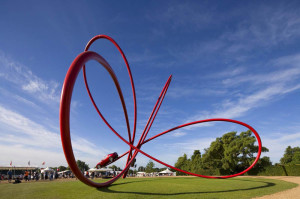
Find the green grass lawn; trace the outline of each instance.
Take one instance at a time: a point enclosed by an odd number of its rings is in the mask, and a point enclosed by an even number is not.
[[[243,178],[221,179],[207,179],[192,177],[175,177],[173,178],[136,178],[120,179],[109,187],[98,189],[90,187],[78,181],[62,181],[40,182],[27,183],[23,182],[19,184],[0,184],[0,198],[20,198],[24,199],[41,198],[68,198],[72,199],[79,198],[164,198],[220,198],[224,199],[231,198],[249,198],[266,195],[292,188],[297,186],[296,184],[278,180],[265,179]]]

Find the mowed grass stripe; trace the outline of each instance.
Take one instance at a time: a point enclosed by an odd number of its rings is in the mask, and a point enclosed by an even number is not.
[[[226,199],[237,198],[249,198],[266,195],[292,188],[297,186],[297,184],[278,180],[268,179],[243,178],[221,179],[207,179],[192,177],[172,177],[168,178],[135,178],[121,179],[109,187],[98,189],[90,187],[78,181],[62,181],[40,182],[13,184],[0,184],[0,198],[23,198],[21,199],[44,198],[49,199],[56,198],[60,199],[68,198],[72,199],[79,198],[152,198],[222,198]],[[100,182],[104,180],[96,180]]]

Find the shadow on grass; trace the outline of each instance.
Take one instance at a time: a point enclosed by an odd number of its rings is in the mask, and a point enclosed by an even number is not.
[[[176,195],[180,195],[199,194],[203,194],[224,193],[240,191],[245,191],[261,189],[274,186],[277,185],[274,183],[262,181],[259,181],[243,179],[230,179],[232,180],[241,181],[258,182],[266,184],[262,186],[261,186],[245,188],[241,189],[235,189],[216,191],[206,191],[192,192],[188,192],[168,193],[161,193],[145,192],[127,191],[120,191],[112,190],[109,188],[125,184],[136,183],[146,182],[142,180],[137,181],[125,182],[123,183],[113,184],[108,187],[98,188],[98,190],[103,192],[110,193],[119,193],[130,194],[149,195],[154,195],[161,196],[165,195],[169,196]],[[148,179],[147,179],[147,181],[153,181]]]

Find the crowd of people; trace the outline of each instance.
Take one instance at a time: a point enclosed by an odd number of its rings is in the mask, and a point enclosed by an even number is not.
[[[0,172],[0,182],[3,181],[8,181],[9,183],[13,182],[14,183],[18,183],[31,181],[48,180],[53,180],[63,178],[75,178],[75,176],[72,172],[68,170],[60,172],[57,171],[52,169],[50,170],[39,170],[41,169],[33,170],[27,170],[19,171],[21,170],[16,171],[11,169],[9,169],[7,173],[2,172],[2,175]],[[120,172],[122,171],[104,171],[100,172],[88,171],[82,171],[82,172],[86,178],[92,178],[90,179],[99,178],[110,178],[116,176]],[[128,176],[132,177],[133,176],[128,174]],[[17,174],[14,173],[16,172]]]
[[[74,178],[74,176],[71,172],[67,173],[61,173],[59,176],[59,173],[57,171],[49,172],[29,171],[27,170],[18,175],[13,175],[13,173],[11,169],[9,169],[7,173],[7,175],[3,174],[0,175],[0,182],[6,180],[10,183],[13,181],[13,183],[20,183],[23,181],[29,181],[48,180],[52,180],[60,178]]]

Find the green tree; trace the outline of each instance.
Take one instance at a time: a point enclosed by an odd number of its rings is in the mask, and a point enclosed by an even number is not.
[[[153,172],[160,172],[160,168],[156,168],[158,167],[154,168],[153,167]]]
[[[145,171],[145,167],[141,166],[139,167],[138,168],[139,173],[140,172],[144,172]]]
[[[155,165],[153,161],[151,160],[150,159],[146,166],[145,171],[148,173],[154,172],[154,167]]]
[[[115,171],[121,171],[121,168],[116,166],[117,165],[113,165],[108,168],[110,168],[114,170]]]
[[[296,151],[293,156],[293,158],[291,163],[294,164],[300,164],[300,151]]]
[[[222,160],[224,157],[224,150],[223,143],[221,138],[216,138],[216,140],[211,143],[210,147],[204,150],[205,151],[202,157],[203,165],[204,168],[207,169],[214,169],[221,168],[222,166]]]
[[[185,153],[183,156],[178,158],[177,162],[175,163],[175,167],[181,169],[181,170],[185,170],[188,171],[190,167],[189,162],[190,164],[190,160],[187,159],[187,155]],[[176,171],[177,175],[179,175],[183,173]],[[183,175],[187,175],[185,174],[183,174]]]
[[[85,171],[89,170],[89,166],[83,161],[79,160],[76,161],[78,167],[81,171]]]
[[[129,169],[128,172],[129,176],[131,174],[136,174],[138,172],[135,170]]]
[[[192,156],[191,157],[191,161],[190,159],[191,163],[190,168],[191,168],[191,172],[198,173],[200,172],[197,172],[201,169],[203,169],[203,166],[201,154],[200,150],[194,150],[194,152]]]
[[[272,166],[272,162],[271,162],[269,157],[265,156],[261,158],[260,158],[257,163],[254,167],[255,168],[257,168],[257,172],[264,171],[266,167]]]
[[[294,164],[294,160],[297,161],[296,158],[297,160],[297,157],[295,158],[294,157],[295,154],[299,154],[296,152],[300,152],[300,148],[299,147],[295,147],[293,148],[290,146],[288,146],[285,151],[284,156],[280,159],[280,163],[285,165],[286,164]]]
[[[252,134],[250,130],[245,132],[241,132],[238,136],[236,132],[230,132],[225,134],[220,138],[218,138],[214,141],[213,141],[208,149],[205,149],[205,153],[203,155],[203,162],[204,168],[213,169],[223,169],[232,173],[240,172],[250,166],[255,159],[254,154],[258,152],[258,147],[259,146],[255,145],[256,139]],[[262,147],[262,152],[267,152],[269,151],[266,147]]]

